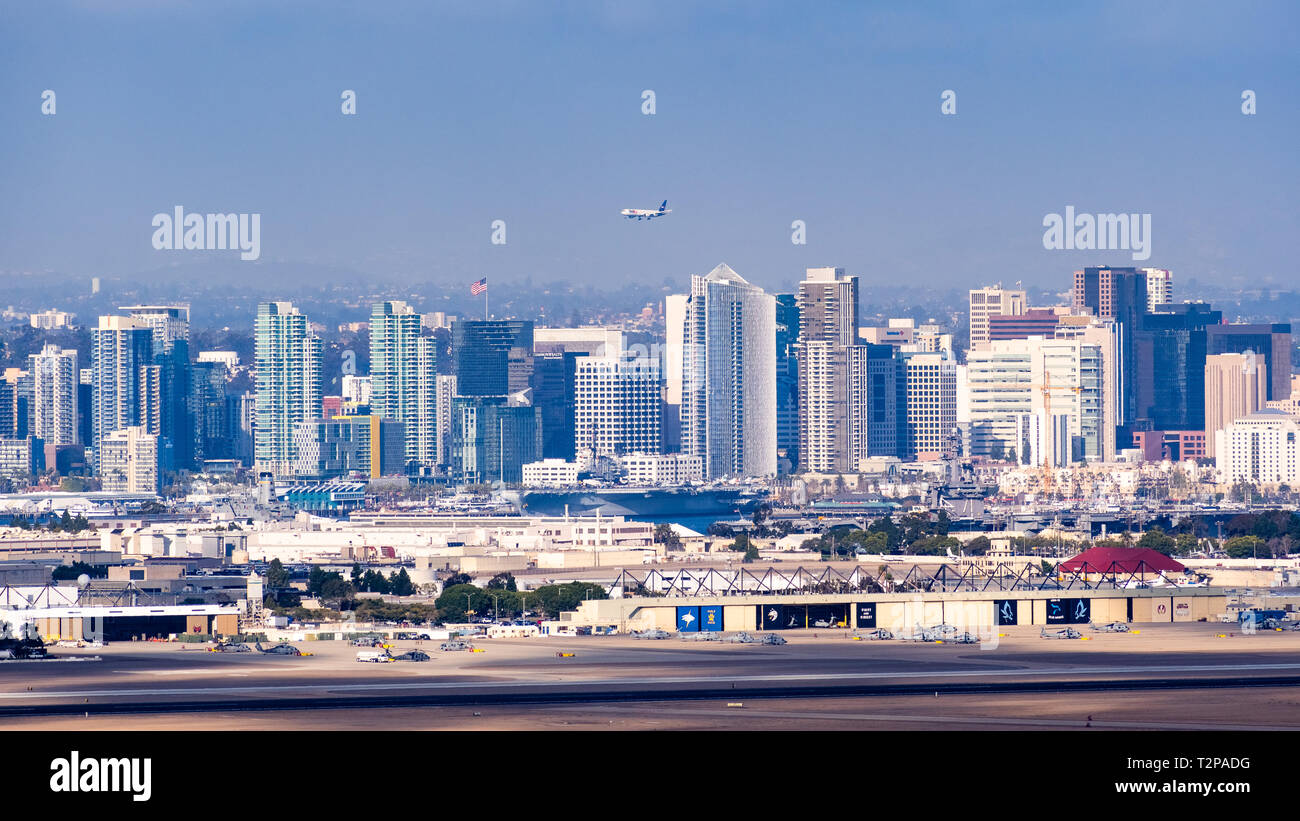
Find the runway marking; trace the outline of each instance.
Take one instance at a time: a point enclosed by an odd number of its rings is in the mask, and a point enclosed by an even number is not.
[[[1036,670],[980,670],[966,671],[792,674],[688,676],[684,677],[578,679],[548,682],[540,685],[550,687],[571,687],[664,684],[707,684],[751,682],[830,681],[877,679],[959,678],[1010,676],[1048,676],[1153,673],[1269,671],[1300,669],[1300,663],[1283,664],[1181,665],[1092,668],[1059,668]],[[202,694],[307,691],[352,692],[380,690],[387,691],[430,689],[502,689],[540,686],[532,679],[500,682],[458,681],[408,683],[378,682],[367,684],[331,684],[327,682],[304,684],[257,685],[229,687],[166,688],[28,692],[24,691],[0,692],[0,699],[52,699],[78,697],[190,695]]]
[[[1127,721],[1036,719],[1006,717],[921,715],[829,713],[773,711],[745,709],[742,714],[734,710],[666,708],[655,706],[655,713],[691,716],[787,718],[805,720],[815,720],[887,722],[933,722],[938,723],[1058,727],[1072,729],[1126,729],[1240,731],[1294,731],[1297,725],[1269,725]],[[589,706],[569,706],[552,708],[564,712],[634,712],[645,708],[616,705],[593,705]]]

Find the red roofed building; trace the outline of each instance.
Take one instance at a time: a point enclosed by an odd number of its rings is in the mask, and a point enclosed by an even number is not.
[[[1094,547],[1062,563],[1057,570],[1064,572],[1071,572],[1089,574],[1110,574],[1181,573],[1186,569],[1182,564],[1155,550],[1146,548]]]

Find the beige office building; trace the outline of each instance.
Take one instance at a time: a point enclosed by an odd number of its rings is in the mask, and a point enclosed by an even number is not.
[[[1253,355],[1231,353],[1206,356],[1205,371],[1205,400],[1206,456],[1216,457],[1216,433],[1225,429],[1228,425],[1265,407],[1268,380],[1264,360]]]

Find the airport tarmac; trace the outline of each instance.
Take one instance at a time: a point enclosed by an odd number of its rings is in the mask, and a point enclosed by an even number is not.
[[[327,713],[330,728],[542,729],[587,728],[918,729],[1057,729],[1088,721],[1079,704],[1105,706],[1092,727],[1121,729],[1300,728],[1300,632],[1242,634],[1236,625],[1193,623],[1136,626],[1139,632],[1106,635],[1083,628],[1085,640],[1044,640],[1036,627],[999,628],[1002,635],[984,645],[851,641],[849,631],[788,631],[784,646],[600,637],[476,640],[480,652],[439,652],[436,642],[397,642],[393,652],[420,646],[434,657],[428,662],[359,663],[350,642],[303,642],[307,657],[208,653],[204,646],[175,643],[118,643],[99,650],[56,649],[56,655],[99,657],[79,664],[0,663],[0,727],[29,728],[56,726],[113,729],[131,727],[310,729]]]

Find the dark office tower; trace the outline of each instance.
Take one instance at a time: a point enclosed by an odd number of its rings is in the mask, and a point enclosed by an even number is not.
[[[16,428],[15,384],[9,381],[0,378],[0,438],[16,438]]]
[[[1122,429],[1121,441],[1126,441],[1129,426],[1138,416],[1137,394],[1134,385],[1137,364],[1134,339],[1148,307],[1148,286],[1146,272],[1136,268],[1088,267],[1074,273],[1073,308],[1087,310],[1097,317],[1117,320],[1119,327],[1119,344],[1117,376],[1119,400],[1117,404],[1117,428]]]
[[[194,421],[195,461],[200,464],[205,460],[235,458],[225,390],[227,371],[225,365],[219,362],[196,362],[193,366],[191,414]]]
[[[452,474],[456,481],[467,484],[500,482],[517,483],[522,482],[522,464],[540,460],[542,441],[540,409],[529,405],[513,404],[505,397],[456,397],[452,403]]]
[[[93,385],[88,381],[81,381],[77,386],[78,396],[77,400],[78,418],[78,442],[88,447],[93,438]],[[90,370],[86,368],[82,372],[88,379]]]
[[[452,327],[452,352],[457,380],[457,395],[462,396],[503,396],[520,392],[529,388],[533,357],[533,322],[514,320],[458,320]]]
[[[1253,352],[1262,359],[1267,369],[1267,400],[1283,400],[1290,397],[1292,372],[1291,363],[1292,331],[1289,323],[1269,324],[1237,324],[1215,325],[1207,327],[1208,354],[1241,353]]]
[[[159,445],[170,455],[171,463],[163,462],[163,470],[193,468],[195,450],[194,431],[195,425],[190,412],[191,390],[191,364],[189,354],[189,307],[184,305],[135,305],[120,308],[139,323],[150,328],[152,335],[151,365],[157,368],[157,375],[150,377],[157,393],[146,397],[151,404],[141,406],[144,419],[153,421],[147,432],[159,434],[165,441]]]
[[[1202,302],[1165,306],[1170,310],[1145,315],[1135,336],[1136,377],[1134,394],[1136,409],[1134,420],[1142,428],[1167,431],[1205,430],[1205,373],[1207,350],[1207,328],[1220,323],[1222,314]]]
[[[902,457],[906,449],[906,426],[907,380],[903,361],[896,346],[884,344],[867,344],[854,347],[858,350],[851,361],[853,368],[851,383],[854,389],[862,391],[861,408],[853,434],[857,441],[854,448],[855,453],[871,457]]]
[[[798,469],[799,422],[798,391],[798,368],[797,347],[800,324],[800,314],[797,294],[777,294],[776,298],[777,440],[778,457],[783,456],[789,460],[792,472]]]
[[[542,433],[542,459],[555,458],[573,462],[575,455],[575,412],[576,404],[575,383],[577,360],[586,354],[574,352],[535,353],[534,360],[532,403],[539,410]]]

